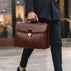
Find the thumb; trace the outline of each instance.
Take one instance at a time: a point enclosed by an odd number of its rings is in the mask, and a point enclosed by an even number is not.
[[[35,19],[38,20],[39,20],[36,14]]]

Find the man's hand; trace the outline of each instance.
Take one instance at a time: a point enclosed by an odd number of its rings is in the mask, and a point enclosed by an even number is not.
[[[59,0],[54,0],[57,2]]]
[[[34,21],[35,21],[39,20],[36,14],[32,11],[28,13],[28,19]]]

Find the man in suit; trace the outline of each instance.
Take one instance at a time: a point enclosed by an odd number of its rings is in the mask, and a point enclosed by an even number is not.
[[[51,49],[50,47],[51,50],[53,63],[54,65],[54,71],[62,71],[62,50],[61,46],[62,48],[61,34],[61,27],[60,16],[58,6],[59,8],[59,0],[58,1],[56,0],[24,0],[25,2],[25,16],[28,16],[28,20],[29,19],[33,21],[39,20],[39,22],[46,23],[48,23],[50,26],[50,41]],[[20,63],[20,67],[19,65],[18,69],[22,69],[22,71],[26,71],[26,66],[29,58],[31,54],[34,49],[30,49],[24,48],[21,60]]]

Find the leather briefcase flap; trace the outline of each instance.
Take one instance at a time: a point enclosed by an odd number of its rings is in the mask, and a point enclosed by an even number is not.
[[[47,30],[48,24],[44,23],[43,22],[42,26],[40,22],[37,26],[37,23],[32,25],[33,24],[29,24],[25,23],[26,24],[21,25],[23,24],[16,24],[16,30],[14,31],[18,31],[26,33],[30,32],[31,33],[45,33]]]

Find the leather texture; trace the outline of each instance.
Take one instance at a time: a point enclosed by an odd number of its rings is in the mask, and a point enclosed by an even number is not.
[[[28,48],[32,48],[41,49],[45,49],[49,47],[49,25],[45,23],[41,23],[37,24],[38,23],[32,24],[34,23],[27,24],[29,23],[21,24],[23,23],[19,24],[16,24],[15,33],[15,46],[19,47]]]

